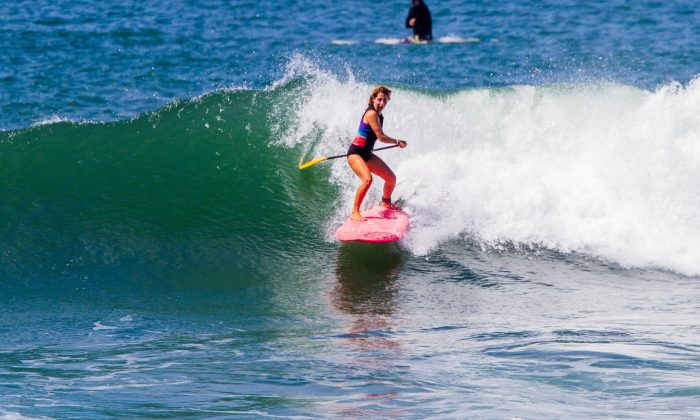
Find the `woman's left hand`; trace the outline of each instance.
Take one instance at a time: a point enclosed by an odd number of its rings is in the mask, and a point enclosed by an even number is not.
[[[405,148],[407,146],[407,142],[403,140],[399,140],[398,139],[397,144],[400,148]]]

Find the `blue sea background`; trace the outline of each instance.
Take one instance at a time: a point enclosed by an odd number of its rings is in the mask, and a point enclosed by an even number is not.
[[[313,2],[235,1],[170,1],[166,3],[127,1],[107,4],[62,0],[50,2],[5,2],[0,6],[2,62],[0,77],[1,128],[20,128],[55,115],[76,120],[112,120],[130,117],[158,108],[178,98],[188,99],[214,90],[237,87],[260,89],[282,78],[290,55],[300,53],[338,74],[349,71],[369,83],[392,83],[426,89],[445,89],[522,84],[613,81],[650,89],[672,81],[688,83],[697,73],[699,27],[693,2],[684,1],[648,2],[609,1],[603,2],[548,1],[538,2],[436,2],[430,6],[435,24],[435,37],[478,38],[478,43],[435,45],[428,48],[390,48],[373,41],[384,38],[401,38],[411,34],[403,26],[409,3],[400,1]],[[351,46],[333,45],[333,40],[357,41]]]
[[[409,1],[223,1],[113,2],[38,0],[0,3],[0,317],[0,418],[415,418],[696,418],[700,408],[700,197],[700,85],[697,81],[700,32],[695,4],[687,1],[525,2],[429,1],[436,41],[427,45],[401,44]],[[412,218],[411,231],[402,243],[389,245],[339,244],[332,232],[347,217],[357,181],[341,158],[300,171],[296,165],[315,156],[344,153],[373,85],[388,84],[395,92],[384,114],[387,134],[408,140],[408,148],[381,152],[399,178],[396,195]],[[366,203],[379,202],[378,179]]]

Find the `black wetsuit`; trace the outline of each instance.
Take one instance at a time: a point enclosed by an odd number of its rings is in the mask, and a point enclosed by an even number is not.
[[[427,6],[422,2],[419,3],[412,6],[409,11],[406,21],[406,28],[412,27],[408,24],[412,17],[416,19],[412,28],[415,37],[422,41],[432,41],[432,21],[430,12]]]

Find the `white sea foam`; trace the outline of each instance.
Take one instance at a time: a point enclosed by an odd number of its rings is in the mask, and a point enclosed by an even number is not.
[[[106,325],[104,325],[100,322],[102,321],[98,321],[93,323],[93,331],[112,330],[117,329],[117,327]]]
[[[54,115],[39,121],[38,121],[32,124],[33,127],[37,127],[40,126],[53,124],[63,122],[73,122],[69,119],[58,115]]]
[[[331,41],[332,44],[337,45],[355,45],[359,43],[359,41],[353,40],[334,39],[334,40]]]
[[[17,412],[5,411],[0,411],[0,420],[43,420],[50,419],[50,417],[40,416],[42,417],[29,417]]]
[[[393,197],[402,197],[413,220],[407,245],[417,254],[427,253],[445,240],[465,233],[489,247],[506,243],[543,246],[566,252],[581,252],[628,266],[661,267],[689,275],[700,275],[700,195],[698,191],[700,168],[700,78],[683,87],[673,83],[652,92],[628,86],[609,84],[594,85],[520,86],[498,89],[473,89],[438,96],[396,88],[385,114],[385,130],[391,136],[406,139],[410,145],[404,150],[393,149],[378,153],[396,172],[399,182]],[[343,153],[355,132],[372,86],[351,80],[343,82],[319,70],[315,83],[297,111],[295,128],[282,139],[288,144],[316,144],[306,157]],[[348,215],[357,181],[343,160],[332,161],[332,181],[340,186],[343,193],[337,216],[329,225],[336,225]],[[381,181],[377,180],[364,204],[378,203]]]

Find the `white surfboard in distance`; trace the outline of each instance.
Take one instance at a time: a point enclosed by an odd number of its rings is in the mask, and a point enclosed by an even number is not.
[[[387,45],[416,44],[429,44],[432,42],[424,41],[417,41],[410,37],[398,38],[383,37],[375,40],[374,43],[378,44]],[[466,38],[455,36],[443,36],[432,41],[433,43],[448,44],[477,43],[481,42],[481,39],[476,37],[470,37]],[[360,41],[343,39],[334,39],[330,42],[334,45],[356,45],[360,43]]]
[[[443,36],[431,41],[435,43],[446,44],[474,43],[482,42],[479,38],[472,37],[468,38],[464,38],[455,36]],[[411,44],[428,44],[431,42],[425,41],[416,41],[411,38],[407,37],[405,38],[377,38],[374,42],[378,44],[388,45]]]
[[[481,38],[473,37],[465,38],[454,36],[444,36],[439,38],[438,38],[437,42],[440,43],[447,43],[445,44],[454,43],[477,43],[481,42]]]

